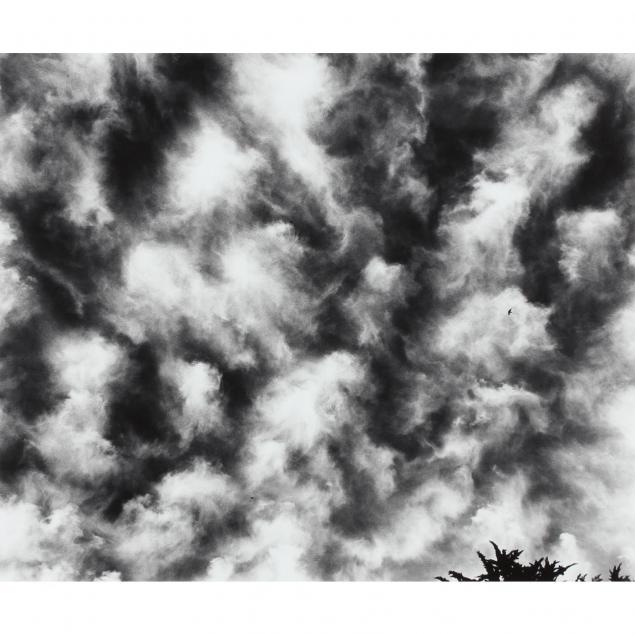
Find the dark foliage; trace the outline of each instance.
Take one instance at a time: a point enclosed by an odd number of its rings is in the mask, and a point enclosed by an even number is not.
[[[541,558],[529,564],[522,564],[519,560],[522,551],[516,549],[509,551],[501,550],[494,542],[490,541],[494,548],[495,558],[487,558],[480,552],[476,552],[486,572],[474,578],[468,577],[459,572],[449,570],[449,576],[460,582],[468,582],[487,581],[491,582],[510,581],[555,581],[566,573],[574,564],[563,566],[558,560],[551,561],[547,558]],[[621,563],[609,570],[609,581],[632,581],[629,575],[621,575]],[[578,574],[576,581],[586,581],[587,574]],[[601,575],[595,575],[591,581],[602,581]],[[449,579],[437,575],[436,580],[447,582]]]

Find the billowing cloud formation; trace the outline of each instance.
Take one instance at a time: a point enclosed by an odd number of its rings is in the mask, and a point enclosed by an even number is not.
[[[397,55],[273,56],[6,56],[0,59],[0,575],[8,579],[430,579],[452,567],[470,573],[474,550],[492,540],[535,556],[551,553],[596,573],[618,560],[635,570],[635,430],[631,421],[635,405],[634,96],[635,62],[618,56]]]

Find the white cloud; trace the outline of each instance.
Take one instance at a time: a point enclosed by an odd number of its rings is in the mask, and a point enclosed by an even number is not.
[[[345,304],[351,313],[351,318],[359,324],[359,342],[363,345],[377,345],[385,334],[390,333],[389,323],[392,309],[404,302],[408,279],[403,267],[396,264],[390,265],[375,255],[368,263],[363,271],[361,283],[349,300]]]
[[[526,501],[527,481],[521,474],[516,474],[496,483],[489,502],[479,507],[471,518],[471,523],[467,530],[468,538],[467,542],[475,546],[490,539],[502,547],[524,549],[524,557],[530,559],[536,556],[541,548],[549,526],[550,514],[548,509],[540,503],[532,504]]]
[[[606,282],[614,271],[612,261],[619,252],[624,235],[621,221],[615,210],[587,210],[564,215],[559,218],[557,224],[562,246],[561,268],[571,283],[578,286],[591,285],[596,288]]]
[[[220,271],[215,275],[204,274],[196,259],[196,255],[179,245],[145,241],[135,246],[128,257],[125,272],[126,289],[118,299],[122,328],[137,340],[147,330],[170,335],[178,328],[181,317],[186,317],[194,328],[226,355],[234,365],[248,365],[254,362],[254,351],[246,339],[247,335],[255,337],[274,359],[280,362],[289,361],[291,353],[284,333],[287,328],[305,332],[311,329],[312,301],[300,286],[302,282],[296,268],[304,250],[287,224],[277,223],[263,228],[255,228],[238,234],[230,239],[217,254]]]
[[[11,191],[25,185],[30,184],[35,177],[26,158],[30,146],[34,140],[34,115],[26,110],[19,110],[8,116],[0,116],[0,187],[4,191]]]
[[[14,498],[0,502],[0,526],[3,538],[0,545],[0,580],[63,580],[76,579],[80,576],[82,555],[89,543],[80,544],[78,540],[83,534],[80,516],[76,507],[69,505],[54,509],[47,517],[43,517],[39,509],[31,503],[19,501]]]
[[[599,102],[599,93],[590,83],[583,81],[571,82],[556,90],[549,92],[537,101],[535,109],[531,109],[532,101],[540,88],[540,82],[544,82],[552,70],[550,64],[545,65],[544,60],[539,60],[532,70],[533,78],[514,96],[518,101],[514,119],[503,130],[503,143],[483,157],[488,168],[503,172],[510,170],[524,178],[529,187],[537,193],[547,194],[558,190],[564,183],[587,158],[586,152],[578,142],[583,126],[591,121]]]
[[[6,323],[10,315],[15,312],[22,316],[28,312],[29,290],[18,269],[10,264],[9,259],[10,250],[17,237],[10,224],[0,218],[0,285],[2,292],[0,299],[0,320]]]
[[[326,434],[334,432],[345,422],[348,412],[347,393],[356,391],[363,378],[362,371],[355,359],[350,355],[342,353],[334,353],[317,361],[304,362],[272,382],[264,391],[258,402],[257,407],[262,427],[256,434],[253,445],[254,451],[258,456],[261,444],[266,438],[272,441],[283,442],[288,449],[296,448],[308,451]]]
[[[539,356],[553,349],[553,345],[546,329],[549,309],[530,304],[517,287],[509,287],[491,295],[479,291],[461,303],[459,310],[440,324],[436,345],[442,354],[454,357],[464,357],[470,364],[481,365],[489,370],[493,376],[502,379],[506,377],[510,360]],[[512,315],[507,313],[511,307]]]
[[[183,210],[184,214],[210,213],[214,205],[222,201],[240,201],[241,196],[248,190],[248,181],[250,173],[259,166],[262,159],[257,151],[251,148],[241,149],[234,139],[224,133],[220,125],[211,119],[203,117],[199,126],[184,142],[188,149],[182,153],[173,153],[168,160],[170,166],[173,194],[176,206]]]
[[[314,55],[279,56],[275,55],[260,56],[246,55],[236,58],[234,65],[238,101],[262,124],[260,128],[267,139],[276,144],[290,166],[316,187],[323,188],[328,185],[328,166],[322,151],[311,139],[308,133],[311,125],[325,110],[331,98],[333,80],[330,76],[327,61]]]
[[[222,430],[223,423],[222,414],[220,388],[221,375],[216,369],[203,362],[188,362],[179,359],[166,361],[162,367],[162,373],[175,384],[182,399],[182,415],[174,425],[185,443],[189,443],[198,435],[214,430]]]
[[[496,284],[504,286],[514,281],[522,270],[513,242],[514,232],[518,224],[526,217],[530,191],[523,178],[510,172],[505,180],[493,181],[481,175],[475,179],[473,192],[468,205],[458,207],[450,212],[448,221],[442,231],[448,237],[449,245],[442,256],[445,266],[440,284],[441,293],[450,295],[468,288],[473,288],[477,285],[492,286]]]
[[[592,83],[593,73],[551,87],[559,57],[473,58],[455,71],[469,73],[466,94],[453,69],[446,80],[460,84],[456,97],[472,105],[471,82],[503,80],[505,88],[483,97],[500,116],[495,145],[472,155],[476,175],[448,198],[418,160],[435,112],[426,108],[432,95],[422,58],[362,56],[341,73],[324,56],[233,56],[222,98],[209,103],[199,94],[188,103],[187,77],[160,73],[152,56],[137,56],[129,75],[111,92],[110,58],[103,56],[25,57],[15,70],[22,103],[11,113],[0,103],[0,189],[4,200],[54,190],[66,200],[65,218],[78,226],[107,224],[125,252],[98,285],[98,333],[59,321],[14,254],[62,278],[48,261],[73,250],[44,223],[53,256],[44,260],[18,230],[23,219],[0,209],[0,317],[7,326],[36,315],[45,330],[41,365],[24,360],[23,374],[49,372],[60,401],[29,427],[15,419],[10,403],[0,402],[3,453],[20,434],[28,450],[13,481],[0,482],[0,577],[25,579],[94,578],[105,580],[167,576],[194,559],[211,579],[307,579],[319,576],[320,556],[329,550],[335,579],[377,579],[428,574],[449,549],[447,567],[472,569],[474,548],[486,548],[488,538],[537,558],[554,529],[562,534],[550,552],[596,574],[620,558],[633,571],[634,427],[635,311],[626,264],[631,222],[617,200],[578,210],[554,209],[562,274],[574,292],[627,300],[597,330],[581,359],[566,360],[547,331],[552,309],[529,302],[522,292],[525,271],[518,252],[518,233],[535,203],[556,202],[574,174],[590,157],[594,140],[581,137],[606,95]],[[146,443],[142,452],[191,457],[128,501],[116,521],[105,520],[95,493],[102,494],[122,458],[134,467],[146,459],[105,439],[109,398],[125,371],[125,356],[116,339],[161,342],[158,373],[178,398],[168,422],[180,436],[175,448]],[[167,172],[166,183],[153,183],[154,214],[123,221],[107,203],[118,198],[106,174],[111,123],[143,145],[147,139]],[[560,445],[543,458],[576,496],[531,504],[531,470],[504,477],[493,468],[487,489],[472,478],[487,450],[507,451],[506,441],[518,434],[556,436],[562,425]],[[435,195],[443,204],[438,245],[417,248],[397,265],[383,259],[393,226],[380,205],[389,194],[425,218]],[[159,113],[179,129],[153,138],[152,117],[128,119],[126,81],[160,105],[176,91],[188,113]],[[238,425],[228,413],[222,371],[247,367],[256,378]],[[346,132],[362,111],[372,132],[360,132],[364,156],[334,159],[327,153],[324,132]],[[322,342],[325,299],[336,302],[347,327],[340,350]],[[370,492],[364,533],[348,535],[333,514],[357,509],[357,486]],[[94,105],[100,114],[92,132],[79,132],[65,120],[69,104]],[[184,324],[219,360],[191,361],[180,349]],[[381,437],[380,424],[426,448],[420,457],[407,457]],[[531,393],[521,371],[527,366],[557,374],[551,387]],[[231,475],[220,471],[211,439],[232,440]],[[94,548],[118,562],[116,570],[85,571]],[[301,231],[308,224],[333,238],[316,247]],[[447,427],[433,443],[433,414],[443,406]],[[18,376],[4,361],[2,383]],[[617,72],[632,75],[625,60],[616,60]],[[46,472],[31,467],[34,455],[46,466]],[[455,140],[470,150],[470,134]],[[379,165],[375,178],[360,170]]]
[[[67,393],[67,398],[50,414],[38,421],[36,444],[42,454],[58,475],[96,479],[115,469],[116,465],[115,451],[110,442],[103,437],[103,429],[106,423],[107,385],[112,380],[120,354],[116,346],[94,334],[86,337],[62,336],[52,343],[49,352],[51,362],[56,372],[60,388]]]
[[[381,527],[371,538],[347,541],[346,546],[346,553],[359,563],[350,570],[353,579],[391,579],[393,566],[417,560],[452,529],[453,522],[466,511],[471,499],[471,489],[468,475],[457,472],[453,482],[433,478],[423,483],[406,498],[401,500],[396,506],[388,508],[385,526]]]
[[[285,504],[270,510],[268,515],[254,521],[250,537],[246,539],[239,539],[226,545],[223,555],[217,557],[211,560],[208,575],[209,580],[226,580],[230,579],[271,581],[276,580],[294,581],[307,580],[311,577],[304,561],[304,554],[311,545],[312,537],[306,518],[298,515],[292,504]]]
[[[200,460],[187,470],[167,475],[157,486],[154,493],[134,499],[126,503],[115,534],[115,553],[126,565],[135,579],[152,579],[187,556],[195,553],[195,542],[199,528],[220,522],[238,500],[237,488],[226,475],[220,474]]]

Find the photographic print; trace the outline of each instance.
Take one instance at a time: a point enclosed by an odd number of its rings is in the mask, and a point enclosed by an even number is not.
[[[0,58],[0,578],[7,580],[315,580],[629,580],[635,568],[635,58],[627,55],[505,54],[366,54],[3,54]]]

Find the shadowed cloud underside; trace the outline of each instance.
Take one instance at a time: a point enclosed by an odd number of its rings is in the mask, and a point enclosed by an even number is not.
[[[580,571],[603,570],[609,561],[635,570],[635,385],[634,112],[635,59],[628,56],[546,55],[3,55],[0,63],[0,579],[246,580],[430,580],[449,567],[471,574],[474,551],[494,542],[522,547],[529,559],[544,555],[577,563]]]

